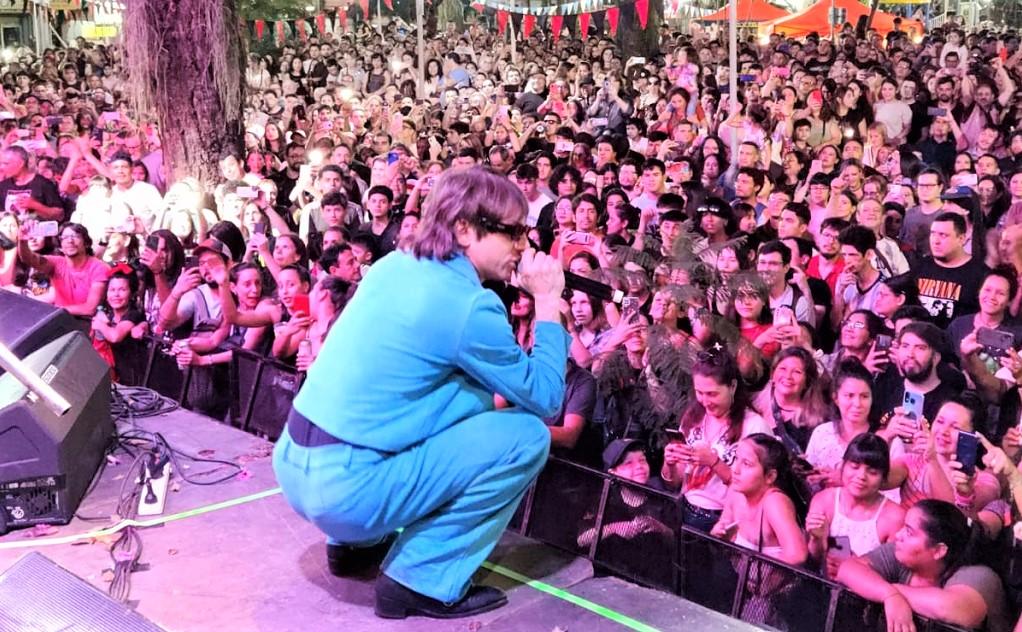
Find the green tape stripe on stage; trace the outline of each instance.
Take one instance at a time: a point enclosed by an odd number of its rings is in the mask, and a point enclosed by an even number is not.
[[[126,519],[110,527],[79,534],[56,537],[0,542],[0,550],[6,550],[61,545],[114,534],[130,526],[142,528],[153,527],[240,505],[282,493],[281,488],[277,487],[252,494],[208,505],[166,516],[158,516],[145,520]],[[483,567],[509,579],[587,610],[637,632],[658,632],[657,628],[647,625],[628,616],[551,585],[528,577],[505,567],[484,561]]]
[[[628,616],[546,583],[532,579],[507,568],[488,562],[483,562],[483,567],[507,578],[587,610],[630,629],[640,632],[659,632],[658,629],[634,619]]]

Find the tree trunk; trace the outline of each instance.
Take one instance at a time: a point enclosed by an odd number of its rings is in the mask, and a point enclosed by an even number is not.
[[[650,0],[647,25],[645,29],[641,29],[634,3],[628,3],[621,5],[617,35],[617,41],[622,53],[625,63],[631,56],[637,56],[649,58],[653,57],[659,50],[659,25],[664,21],[664,0]]]
[[[168,183],[191,176],[208,186],[220,181],[218,166],[220,154],[227,149],[240,151],[243,131],[243,88],[242,70],[245,66],[241,23],[234,0],[134,0],[125,3],[124,29],[125,65],[129,75],[129,87],[137,113],[154,116],[159,128]]]

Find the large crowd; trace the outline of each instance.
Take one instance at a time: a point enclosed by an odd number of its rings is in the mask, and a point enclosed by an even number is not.
[[[161,336],[180,367],[202,367],[194,400],[209,414],[223,417],[226,370],[235,349],[247,349],[306,370],[374,262],[410,242],[436,183],[450,171],[487,168],[513,181],[530,209],[521,226],[496,223],[483,229],[558,257],[566,270],[610,286],[608,293],[567,290],[561,311],[571,342],[565,402],[548,424],[554,453],[678,496],[685,524],[834,579],[884,606],[891,629],[905,629],[913,613],[970,628],[1009,629],[1015,617],[1010,588],[985,560],[1013,537],[1022,502],[1020,403],[1022,320],[1022,52],[1015,32],[966,32],[952,23],[915,40],[904,33],[857,32],[848,24],[834,36],[741,42],[737,93],[729,91],[728,48],[715,34],[663,30],[655,57],[624,57],[611,38],[595,33],[552,41],[537,34],[512,48],[495,32],[473,23],[462,33],[426,41],[425,86],[417,86],[415,39],[396,23],[285,43],[275,54],[248,58],[244,145],[220,157],[221,183],[207,189],[194,178],[167,185],[157,123],[129,107],[118,48],[77,41],[77,47],[14,56],[0,75],[0,286],[88,318],[95,347],[112,364],[139,351],[145,335]],[[533,345],[533,299],[513,286],[492,288],[504,298],[512,328],[524,350]],[[649,519],[606,526],[625,539],[651,529]]]

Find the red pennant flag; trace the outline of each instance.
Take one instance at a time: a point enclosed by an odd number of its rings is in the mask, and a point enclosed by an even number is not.
[[[340,24],[342,31],[347,31],[348,17],[346,9],[339,9],[336,13],[336,17]]]
[[[506,29],[509,17],[509,13],[507,11],[499,10],[497,13],[497,24],[498,32],[502,37]]]
[[[262,40],[263,38],[265,27],[265,21],[260,19],[255,20],[255,34],[257,40]]]
[[[317,15],[315,19],[317,29],[320,34],[324,34],[327,32],[326,23],[326,14],[322,13]]]
[[[619,7],[613,7],[606,10],[606,17],[609,27],[609,31],[612,36],[616,36],[619,18]]]
[[[590,20],[591,16],[589,13],[584,13],[579,15],[578,14],[579,35],[583,40],[587,37],[590,24]]]
[[[369,19],[369,0],[359,0],[362,11],[363,11],[364,19],[367,20]]]
[[[551,16],[550,23],[552,38],[555,42],[559,39],[563,25],[563,16],[559,15]]]
[[[308,36],[306,29],[306,24],[304,19],[299,19],[295,21],[295,28],[298,33],[299,37],[302,41],[306,41]]]
[[[279,21],[275,23],[275,38],[278,45],[279,46],[283,44],[285,40],[285,30],[283,21]]]
[[[649,0],[635,0],[635,9],[641,29],[646,29],[649,13]]]
[[[535,25],[536,21],[536,16],[532,15],[524,15],[522,22],[522,31],[523,39],[528,39]]]
[[[393,11],[393,0],[383,0],[384,3],[390,11]]]

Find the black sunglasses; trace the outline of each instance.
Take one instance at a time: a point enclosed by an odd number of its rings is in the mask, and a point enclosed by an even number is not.
[[[484,230],[489,233],[500,233],[506,235],[513,241],[518,241],[528,233],[530,227],[524,224],[508,224],[499,222],[491,218],[483,216],[478,216],[474,221],[475,224]]]

